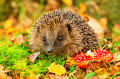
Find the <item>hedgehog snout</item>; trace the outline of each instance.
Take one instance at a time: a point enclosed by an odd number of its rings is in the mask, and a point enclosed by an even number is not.
[[[47,52],[50,53],[52,53],[52,48],[47,48]]]

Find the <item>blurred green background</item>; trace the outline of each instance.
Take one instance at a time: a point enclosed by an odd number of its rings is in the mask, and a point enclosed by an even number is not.
[[[99,18],[104,16],[108,18],[108,21],[112,22],[113,24],[116,23],[120,23],[120,0],[4,0],[0,0],[0,22],[4,21],[11,15],[15,17],[20,21],[21,20],[23,20],[23,18],[29,18],[33,20],[40,16],[42,12],[56,9],[57,8],[68,8],[66,7],[78,8],[79,10],[80,6],[79,8],[80,3],[84,3],[84,6],[85,4],[87,11],[86,9],[85,13],[93,16],[98,19],[99,19]],[[69,5],[69,1],[72,1],[72,4],[70,4]],[[65,1],[68,2],[68,4],[65,3]]]

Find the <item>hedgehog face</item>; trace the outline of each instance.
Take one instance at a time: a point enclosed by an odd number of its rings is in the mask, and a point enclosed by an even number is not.
[[[47,55],[51,55],[54,54],[58,55],[62,54],[63,49],[64,51],[64,46],[65,46],[70,43],[70,39],[69,33],[70,31],[69,32],[70,28],[70,27],[69,25],[65,26],[67,25],[60,25],[59,23],[53,26],[49,26],[49,25],[41,27],[39,27],[35,30],[37,31],[36,34],[37,38],[33,39],[36,41],[33,43],[33,49],[40,50],[44,51]],[[36,44],[36,48],[35,46]]]

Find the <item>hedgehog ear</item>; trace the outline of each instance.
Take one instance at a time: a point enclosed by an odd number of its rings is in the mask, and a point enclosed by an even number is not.
[[[70,34],[71,32],[72,28],[71,30],[71,26],[72,25],[68,24],[66,26]]]

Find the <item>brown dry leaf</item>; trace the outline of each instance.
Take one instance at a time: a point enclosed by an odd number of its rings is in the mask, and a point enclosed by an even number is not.
[[[103,38],[104,34],[104,28],[102,24],[96,19],[91,16],[86,15],[89,19],[89,20],[88,24],[94,29],[95,33],[97,33],[99,39]]]
[[[24,36],[20,34],[20,35],[17,36],[14,41],[14,44],[17,44],[22,45],[23,42],[27,42],[27,40]]]
[[[44,7],[46,11],[50,11],[60,8],[60,1],[58,0],[47,0],[47,5],[44,6]]]
[[[34,64],[34,62],[37,57],[41,52],[37,52],[32,54],[28,57],[29,61],[29,62],[33,62]]]
[[[92,76],[92,77],[88,79],[100,79],[100,78],[96,76]]]
[[[120,67],[120,62],[116,62],[115,65],[116,67]]]
[[[116,61],[120,61],[120,52],[119,51],[114,54],[114,59],[112,60],[113,62]]]
[[[120,33],[120,25],[118,24],[114,24],[113,29],[115,31]],[[120,40],[120,35],[118,34],[119,35],[115,35],[112,40],[115,41],[116,41]]]
[[[110,67],[109,63],[107,63],[103,61],[95,61],[88,63],[88,64],[86,68],[86,70],[91,71],[95,71],[101,68],[109,68]]]
[[[99,19],[99,21],[102,25],[105,31],[107,29],[108,19],[106,17],[102,17],[104,18]]]
[[[73,0],[62,0],[62,2],[68,6],[72,6],[73,2]]]
[[[120,79],[120,76],[116,76],[118,77],[114,77],[114,79]]]
[[[50,79],[69,79],[67,75],[56,75],[52,73],[47,73],[45,77],[45,78]]]
[[[111,76],[115,74],[120,71],[118,67],[114,66],[112,66],[109,68],[109,72],[110,76]]]
[[[66,69],[62,66],[58,64],[56,66],[56,63],[54,62],[48,67],[49,71],[50,72],[55,73],[57,75],[61,75],[66,73]]]
[[[8,77],[6,73],[5,75],[5,72],[9,72],[10,71],[6,71],[2,70],[5,68],[1,65],[0,66],[0,79],[12,79],[9,75]]]
[[[9,39],[10,40],[14,43],[15,35],[11,34],[7,35],[7,36]]]
[[[75,69],[70,75],[72,76],[70,77],[75,76],[72,78],[76,77],[76,79],[83,79],[85,75],[83,72],[84,72],[82,69],[78,68],[79,69]]]
[[[29,51],[34,52],[34,49],[29,49]]]
[[[113,29],[119,31],[120,33],[120,25],[118,24],[114,24]]]

